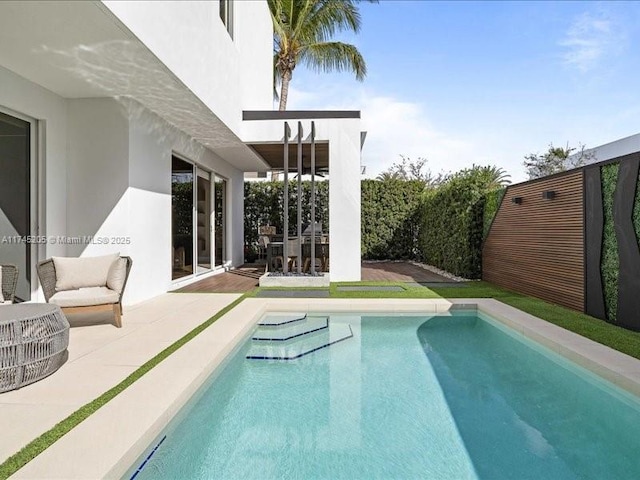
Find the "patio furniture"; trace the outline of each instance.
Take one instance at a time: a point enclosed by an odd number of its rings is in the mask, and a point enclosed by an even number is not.
[[[317,241],[315,244],[315,253],[316,265],[317,267],[319,262],[319,269],[316,269],[317,272],[328,272],[329,264],[329,245],[328,241]],[[303,272],[310,272],[311,256],[311,242],[303,244]]]
[[[67,350],[69,339],[69,323],[57,305],[49,304],[16,304],[0,308],[0,393],[15,389],[37,381],[55,372],[67,360]]]
[[[266,250],[267,254],[267,263],[266,270],[270,272],[276,271],[278,267],[279,262],[281,266],[283,262],[283,242],[270,242],[267,246]]]
[[[275,226],[267,225],[262,225],[258,227],[258,235],[263,236],[272,236],[276,234],[276,228]]]
[[[0,305],[12,304],[14,300],[17,286],[18,274],[18,269],[15,265],[7,264],[2,264],[0,267]]]
[[[258,238],[258,258],[264,259],[266,257],[267,251],[268,246],[270,242],[270,238],[266,235],[263,235]]]
[[[121,328],[122,298],[133,260],[129,257],[114,254],[100,257],[83,257],[77,258],[55,257],[39,263],[37,267],[38,275],[42,286],[46,301],[60,306],[65,313],[83,313],[93,311],[113,310],[116,327]]]
[[[269,242],[267,249],[267,271],[275,271],[283,268],[284,262],[284,242]],[[291,272],[296,264],[297,260],[297,237],[292,237],[288,239],[287,248],[287,263],[289,271]]]

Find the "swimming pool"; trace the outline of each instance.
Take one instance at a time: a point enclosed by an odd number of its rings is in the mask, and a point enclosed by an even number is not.
[[[282,341],[273,338],[296,334],[292,324],[262,328],[252,336],[270,338],[271,346],[259,345],[264,340],[251,340],[242,346],[210,384],[204,387],[126,476],[138,478],[493,478],[640,478],[640,408],[637,399],[517,334],[477,311],[456,311],[451,315],[414,315],[332,314],[325,330],[323,316],[315,314],[302,321],[316,332]],[[254,358],[280,355],[294,360],[262,360]],[[314,348],[330,342],[329,348]]]

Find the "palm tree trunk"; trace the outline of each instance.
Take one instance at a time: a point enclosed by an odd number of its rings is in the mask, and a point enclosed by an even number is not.
[[[288,97],[289,84],[292,77],[292,73],[290,70],[286,70],[282,75],[281,91],[280,96],[279,111],[283,111],[286,110],[287,99]]]

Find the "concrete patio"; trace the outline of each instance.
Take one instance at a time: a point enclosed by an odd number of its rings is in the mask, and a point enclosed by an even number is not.
[[[54,374],[40,381],[17,390],[0,394],[0,463],[79,408],[96,398],[117,384],[146,362],[197,326],[201,324],[240,296],[236,294],[176,294],[168,293],[130,307],[125,307],[122,328],[114,327],[110,314],[68,315],[71,324],[68,361]]]

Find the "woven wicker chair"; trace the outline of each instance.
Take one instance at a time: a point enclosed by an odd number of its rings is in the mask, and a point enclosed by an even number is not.
[[[115,324],[119,329],[122,325],[121,319],[122,313],[122,299],[132,264],[132,258],[124,256],[119,258],[126,259],[126,274],[122,288],[115,302],[103,304],[93,304],[84,306],[60,307],[64,313],[84,313],[92,311],[96,311],[113,310],[115,322]],[[47,304],[56,293],[56,274],[55,265],[53,259],[48,259],[41,262],[37,265],[37,271]]]
[[[5,302],[13,303],[17,286],[18,274],[18,269],[15,265],[5,264],[0,265],[2,269],[2,275],[1,284],[2,296]]]

